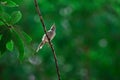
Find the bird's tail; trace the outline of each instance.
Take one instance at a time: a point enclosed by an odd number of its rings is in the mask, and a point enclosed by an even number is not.
[[[37,49],[36,50],[37,53],[43,46],[45,44],[43,40],[39,45]]]

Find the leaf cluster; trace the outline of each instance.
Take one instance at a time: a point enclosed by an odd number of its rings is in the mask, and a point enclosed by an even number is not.
[[[0,3],[0,52],[1,56],[6,50],[7,52],[7,50],[12,52],[12,50],[13,52],[15,48],[17,48],[19,52],[19,59],[22,60],[23,60],[24,56],[24,39],[23,41],[22,36],[29,42],[31,42],[31,38],[28,34],[23,31],[19,32],[15,26],[21,19],[22,18],[22,14],[20,10],[18,9],[14,11],[10,12],[6,10],[11,9],[13,9],[19,7],[19,5],[20,1],[16,0],[18,1],[12,0],[1,0]]]

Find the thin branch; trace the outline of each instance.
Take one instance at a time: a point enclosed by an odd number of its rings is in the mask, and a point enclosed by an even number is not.
[[[49,44],[52,50],[54,56],[54,60],[55,62],[56,68],[58,79],[58,80],[62,80],[60,78],[60,73],[57,60],[56,53],[52,44],[49,37],[48,38],[46,27],[42,16],[39,8],[37,0],[34,0],[36,10],[39,16],[40,20],[42,24],[42,26],[46,35],[48,39]]]
[[[5,25],[9,27],[9,26],[4,20],[0,18],[0,22],[1,20],[4,24]]]
[[[6,29],[12,29],[13,27],[13,26],[7,23],[7,22],[0,18],[0,22],[1,20],[4,24]]]

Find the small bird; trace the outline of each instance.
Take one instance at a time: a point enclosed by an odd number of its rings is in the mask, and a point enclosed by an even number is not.
[[[50,40],[52,40],[56,34],[55,30],[56,32],[56,28],[55,24],[53,24],[50,29],[47,33],[48,36]],[[36,50],[37,53],[41,48],[42,50],[43,45],[48,42],[48,39],[45,33],[42,38],[42,40],[40,44],[39,44],[37,49]]]

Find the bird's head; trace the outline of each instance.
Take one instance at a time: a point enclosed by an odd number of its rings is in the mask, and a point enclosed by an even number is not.
[[[54,23],[51,28],[50,30],[51,30],[55,31],[56,29],[55,23]]]

